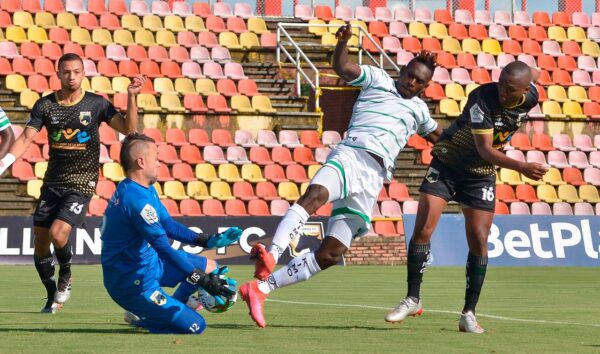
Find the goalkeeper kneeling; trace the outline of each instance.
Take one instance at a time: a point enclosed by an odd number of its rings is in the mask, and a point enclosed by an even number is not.
[[[154,333],[201,334],[206,326],[204,319],[196,310],[192,295],[201,288],[212,295],[219,301],[222,297],[229,298],[235,295],[235,282],[225,277],[226,267],[219,269],[217,263],[204,257],[189,254],[182,250],[176,251],[170,246],[168,238],[189,244],[209,248],[224,247],[239,240],[242,230],[236,227],[230,228],[222,233],[210,235],[197,234],[172,219],[162,204],[153,185],[156,181],[159,165],[156,146],[153,139],[135,132],[123,139],[120,159],[127,178],[120,182],[108,205],[101,230],[102,244],[102,261],[104,285],[112,299],[126,311],[125,320],[131,324],[145,328]],[[172,296],[164,292],[162,287],[175,287],[180,285]]]

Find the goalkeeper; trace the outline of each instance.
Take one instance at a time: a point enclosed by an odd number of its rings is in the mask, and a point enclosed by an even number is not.
[[[199,256],[189,254],[181,250],[177,251],[170,246],[168,238],[192,245],[208,248],[224,247],[239,240],[242,231],[235,226],[222,233],[207,235],[194,233],[185,226],[174,221],[162,205],[154,188],[159,166],[156,144],[151,138],[134,132],[123,139],[120,159],[127,178],[119,184],[109,203],[101,229],[102,245],[102,261],[104,285],[112,299],[126,311],[125,320],[133,325],[145,328],[154,333],[201,334],[206,327],[203,317],[195,311],[195,306],[186,306],[191,295],[201,287],[220,301],[222,297],[232,297],[235,293],[231,280],[227,281],[222,274],[226,272],[226,267],[219,269],[215,261]],[[174,287],[180,285],[171,297],[161,287]]]

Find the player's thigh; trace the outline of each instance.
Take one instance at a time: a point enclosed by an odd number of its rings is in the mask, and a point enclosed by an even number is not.
[[[163,273],[160,280],[160,286],[174,287],[186,279],[189,274],[187,274],[180,269],[174,264],[168,261],[164,261],[163,266]],[[176,251],[183,257],[186,258],[193,264],[194,268],[199,269],[207,273],[211,272],[218,266],[215,261],[207,259],[207,258],[199,255],[195,255],[188,253],[183,250]]]
[[[85,195],[77,191],[72,190],[64,192],[57,210],[56,219],[61,220],[73,227],[77,227],[82,225],[84,220],[91,197]]]
[[[328,202],[334,201],[340,199],[344,194],[344,183],[345,185],[340,167],[334,167],[334,163],[329,163],[323,165],[317,172],[314,176],[309,183],[309,186],[317,185],[325,188],[328,192]]]
[[[456,191],[455,200],[461,204],[463,208],[472,208],[494,213],[495,207],[495,190],[496,180],[494,175],[489,176],[465,176],[457,186]]]
[[[40,196],[37,203],[36,208],[33,215],[33,222],[35,228],[43,228],[49,230],[52,224],[56,217],[57,212],[60,205],[61,198],[55,191],[51,189],[46,186],[42,186]]]

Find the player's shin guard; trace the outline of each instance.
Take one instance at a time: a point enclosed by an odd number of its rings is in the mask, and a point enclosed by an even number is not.
[[[46,255],[41,257],[34,255],[34,264],[39,276],[47,291],[48,297],[48,302],[45,307],[51,306],[53,302],[55,293],[57,289],[56,282],[54,277],[55,271],[54,260],[51,253],[49,251]]]
[[[283,287],[306,280],[320,272],[321,270],[314,256],[314,252],[311,252],[292,259],[287,266],[283,267],[272,273],[266,281],[258,281],[258,289],[265,294],[269,294],[272,290]]]
[[[72,249],[72,245],[69,239],[63,248],[55,248],[55,254],[59,264],[59,278],[70,278],[71,274],[71,262],[73,254]]]
[[[417,303],[420,296],[420,287],[422,282],[423,274],[426,268],[430,250],[430,243],[424,244],[420,244],[416,243],[411,240],[408,251],[407,268],[407,281],[408,287],[407,296],[416,299]]]
[[[284,217],[279,224],[276,231],[270,247],[269,252],[273,254],[276,263],[282,253],[288,246],[292,240],[294,238],[299,234],[303,226],[310,217],[304,208],[298,204],[294,204],[289,208]]]
[[[488,258],[487,256],[476,256],[469,252],[466,267],[466,282],[465,305],[463,312],[471,311],[475,314],[475,308],[478,301],[485,277],[487,268]]]

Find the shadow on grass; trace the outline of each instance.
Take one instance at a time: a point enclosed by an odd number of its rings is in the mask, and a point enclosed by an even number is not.
[[[118,328],[112,329],[90,328],[30,328],[8,327],[0,327],[0,333],[5,332],[22,332],[27,333],[31,332],[38,333],[70,333],[93,334],[137,334],[135,335],[144,334],[149,334],[151,333],[134,328],[124,328],[120,329]]]

